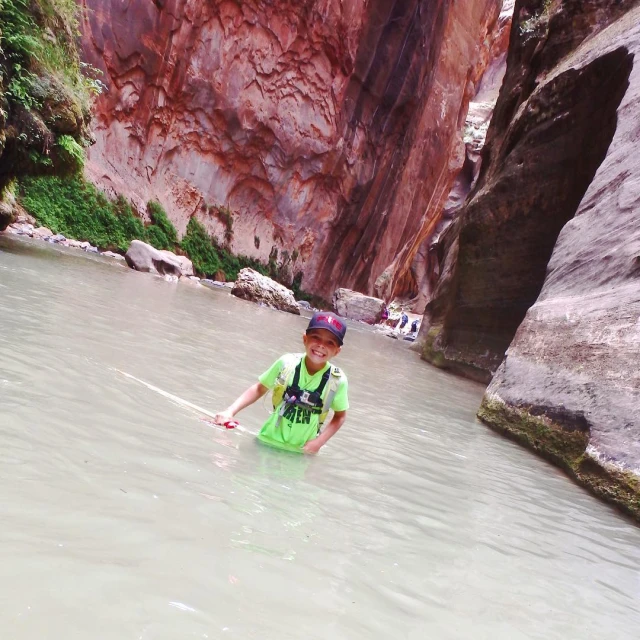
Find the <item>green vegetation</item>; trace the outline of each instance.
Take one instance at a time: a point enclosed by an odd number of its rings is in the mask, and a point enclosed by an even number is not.
[[[524,36],[525,40],[535,35],[541,36],[548,26],[550,15],[552,0],[542,0],[539,8],[537,12],[529,18],[522,21],[519,26],[520,34]]]
[[[191,218],[187,227],[187,231],[181,243],[181,247],[184,252],[192,261],[196,272],[207,277],[213,277],[220,272],[223,272],[227,280],[235,280],[239,271],[247,266],[264,275],[274,276],[269,269],[257,260],[243,255],[234,255],[225,248],[221,247],[217,241],[209,235],[203,225],[196,218]]]
[[[189,220],[186,232],[181,244],[182,248],[192,261],[195,272],[209,276],[212,276],[221,270],[221,263],[217,251],[215,250],[211,240],[204,227],[194,217]]]
[[[77,49],[78,23],[80,5],[73,0],[0,0],[0,53],[5,61],[3,65],[8,80],[6,96],[29,109],[42,106],[43,96],[38,93],[38,81],[40,76],[47,76],[54,79],[71,93],[83,110],[87,110],[91,95],[101,92],[103,85],[96,77],[98,71],[80,62]]]
[[[156,201],[150,201],[147,206],[147,211],[151,220],[152,224],[146,228],[146,241],[157,249],[174,251],[178,242],[177,232],[160,203]]]
[[[70,175],[81,169],[85,161],[84,149],[89,143],[87,125],[90,119],[90,108],[92,96],[100,92],[104,86],[97,78],[98,71],[80,62],[78,52],[80,4],[73,0],[0,0],[0,134],[3,150],[0,160],[0,190],[15,177],[30,175]]]
[[[68,135],[60,135],[57,140],[57,146],[60,147],[61,153],[65,161],[68,166],[74,166],[76,171],[80,171],[84,165],[85,157],[84,150],[72,136]],[[43,155],[41,161],[41,162],[46,165],[47,160],[51,160]]]
[[[49,228],[55,233],[60,233],[71,238],[89,242],[103,249],[125,251],[132,239],[147,237],[145,227],[124,198],[120,198],[114,202],[109,201],[104,194],[78,176],[63,178],[49,176],[45,177],[25,177],[20,182],[19,200],[23,207],[36,218],[40,224]]]
[[[47,176],[23,178],[20,182],[20,201],[23,207],[36,218],[39,223],[49,228],[55,233],[60,233],[71,238],[89,242],[102,249],[125,251],[133,239],[140,239],[160,249],[176,250],[177,243],[177,232],[159,203],[151,202],[147,205],[152,224],[145,226],[125,198],[120,197],[114,201],[109,200],[104,194],[81,177],[77,175],[66,178]]]
[[[133,239],[139,239],[159,249],[166,249],[187,255],[192,260],[196,274],[206,277],[214,277],[223,273],[227,280],[235,280],[239,271],[243,268],[248,267],[277,280],[281,275],[276,261],[278,253],[276,247],[271,250],[269,266],[246,256],[232,254],[208,234],[204,226],[194,217],[189,222],[183,239],[179,243],[177,232],[160,203],[156,201],[148,202],[147,211],[151,223],[145,226],[128,201],[122,197],[112,201],[80,176],[75,176],[64,178],[50,176],[28,177],[20,179],[18,196],[21,205],[42,225],[71,238],[90,242],[100,248],[125,252]],[[303,274],[300,270],[294,279],[293,289],[297,297],[312,302],[316,300],[300,289]],[[288,260],[287,252],[283,252],[283,259]],[[287,287],[291,282],[284,282]]]
[[[219,205],[209,207],[209,212],[217,217],[225,226],[225,241],[229,244],[233,237],[233,215],[229,207]]]

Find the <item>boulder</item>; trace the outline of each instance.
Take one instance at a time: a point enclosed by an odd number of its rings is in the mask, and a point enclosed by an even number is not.
[[[244,268],[239,273],[236,281],[231,293],[240,298],[263,304],[270,307],[298,315],[300,315],[300,310],[294,296],[293,292],[282,285],[250,268]]]
[[[10,203],[0,199],[0,231],[4,231],[8,227],[11,225],[14,220],[14,214],[13,205]]]
[[[120,254],[110,251],[105,251],[100,255],[117,260],[125,260],[124,256]]]
[[[7,232],[18,235],[27,235],[32,236],[34,230],[34,226],[30,223],[13,223],[7,227]]]
[[[125,259],[129,267],[135,270],[163,275],[174,275],[178,277],[182,275],[182,264],[176,255],[168,251],[159,251],[152,246],[139,240],[133,240],[130,245],[125,255]]]
[[[164,250],[159,251],[162,255],[166,255],[170,259],[177,260],[180,266],[182,276],[193,276],[194,274],[192,261],[185,256],[177,255],[170,251]]]
[[[346,318],[365,322],[369,324],[375,324],[380,321],[381,315],[386,303],[381,299],[365,295],[358,292],[343,288],[340,288],[335,291],[333,298],[333,305],[336,312],[339,315]]]
[[[33,234],[33,238],[44,239],[48,238],[54,235],[52,231],[49,229],[45,227],[39,227],[34,230]]]

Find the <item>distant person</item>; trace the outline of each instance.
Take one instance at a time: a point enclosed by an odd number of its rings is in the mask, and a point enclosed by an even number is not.
[[[389,311],[387,307],[385,305],[384,307],[381,314],[381,323],[385,323],[388,320],[389,316]]]
[[[346,374],[328,361],[341,351],[346,330],[346,323],[332,312],[317,312],[312,317],[302,338],[306,353],[288,354],[281,357],[226,409],[215,416],[215,423],[222,425],[231,422],[236,414],[264,396],[269,390],[273,390],[273,411],[258,435],[258,439],[265,443],[279,448],[306,453],[316,453],[344,424],[348,407],[348,384]],[[321,432],[323,423],[331,408],[334,412],[332,419]]]
[[[416,319],[412,322],[410,330],[412,334],[413,333],[417,333],[419,326],[419,321],[420,320]]]
[[[403,312],[399,323],[397,327],[397,328],[400,332],[407,324],[409,319],[407,314]]]

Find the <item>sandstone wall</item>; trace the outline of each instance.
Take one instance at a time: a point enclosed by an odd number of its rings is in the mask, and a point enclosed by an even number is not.
[[[89,175],[98,183],[142,203],[158,197],[182,233],[193,214],[222,239],[225,227],[210,207],[224,204],[234,212],[232,250],[266,259],[274,246],[296,259],[292,271],[304,271],[303,287],[329,299],[336,285],[373,293],[375,280],[393,263],[379,287],[388,296],[407,286],[404,277],[421,242],[430,233],[464,158],[461,132],[469,100],[486,65],[501,3],[497,0],[476,0],[464,3],[445,0],[375,0],[246,2],[177,0],[162,2],[83,0],[87,10],[82,34],[87,61],[102,69],[108,89],[97,103],[96,144],[90,151]]]
[[[443,273],[436,294],[428,304],[422,337],[426,359],[486,380],[494,374],[479,414],[488,424],[528,445],[558,463],[589,488],[640,519],[640,168],[634,157],[640,134],[640,9],[637,2],[541,2],[521,0],[516,5],[507,73],[489,132],[480,180],[456,224],[451,226],[442,254]]]

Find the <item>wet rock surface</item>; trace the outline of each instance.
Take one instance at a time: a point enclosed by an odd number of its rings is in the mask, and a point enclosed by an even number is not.
[[[240,271],[231,291],[232,295],[250,301],[265,305],[272,308],[288,312],[296,315],[300,315],[300,309],[295,299],[293,292],[270,278],[261,274],[254,270],[249,268],[245,268]]]

